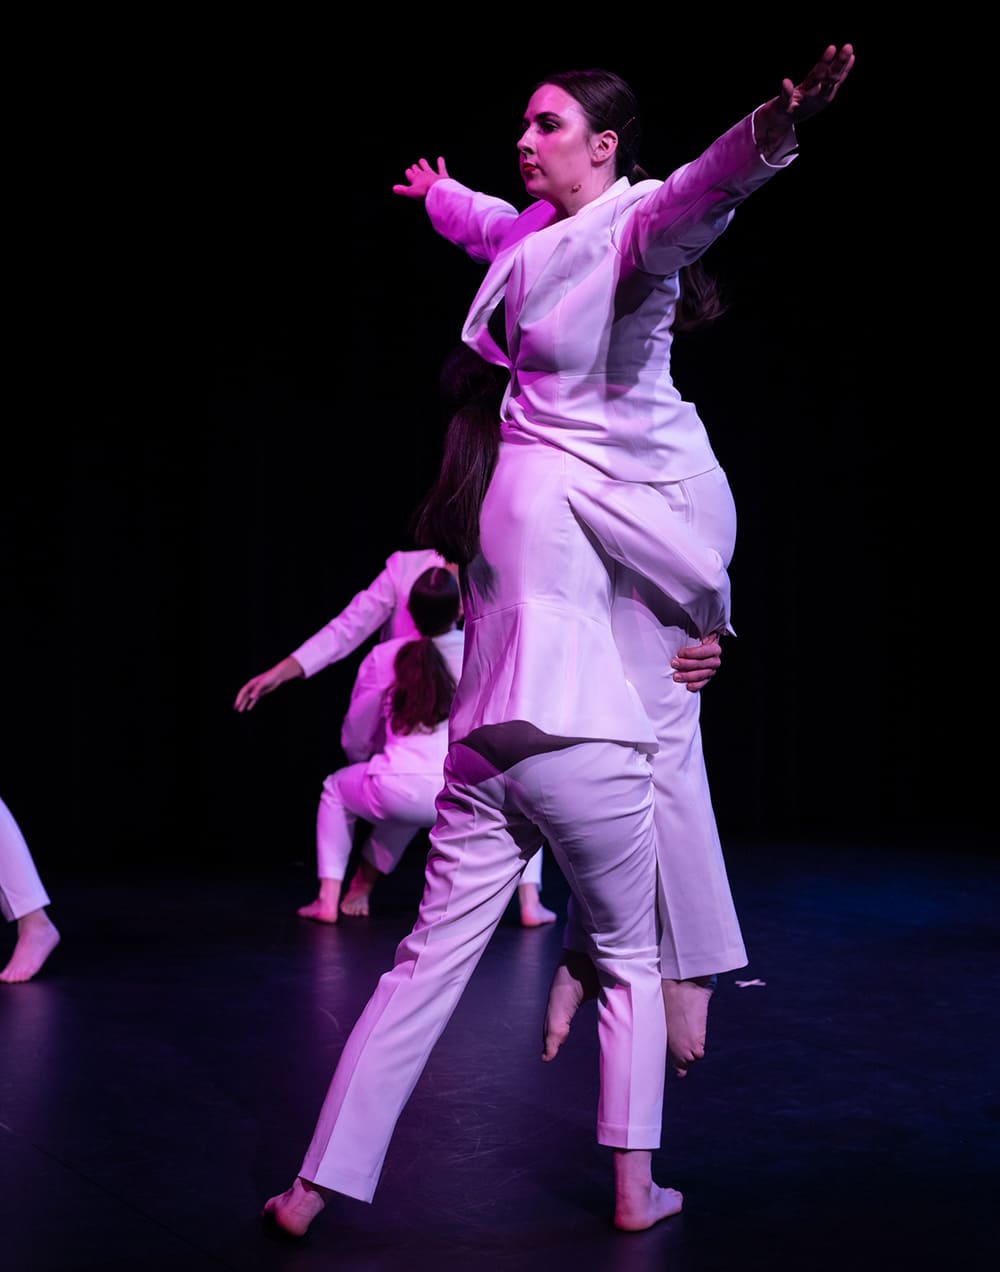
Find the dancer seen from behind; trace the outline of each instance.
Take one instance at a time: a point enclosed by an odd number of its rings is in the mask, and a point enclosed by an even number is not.
[[[376,578],[338,614],[285,658],[243,684],[236,696],[233,708],[240,713],[251,711],[260,700],[290,681],[310,678],[354,652],[373,634],[378,639],[359,667],[347,714],[342,722],[341,747],[352,764],[368,760],[381,751],[384,739],[377,733],[362,739],[354,719],[377,688],[389,662],[377,652],[379,644],[422,635],[409,606],[412,586],[428,568],[448,569],[457,578],[457,570],[431,548],[393,552]],[[363,845],[357,871],[341,897],[347,862],[340,847],[331,849],[331,825],[330,804],[338,774],[327,777],[317,819],[317,852],[320,886],[317,898],[297,910],[301,917],[324,923],[336,923],[341,912],[353,916],[368,916],[371,893],[377,878],[392,871],[419,830],[430,826],[433,820],[421,779],[413,795],[414,811],[421,810],[416,821],[385,823],[375,826]],[[536,927],[554,922],[557,914],[541,902],[543,857],[539,855],[528,864],[517,894],[521,926]],[[455,395],[470,391],[468,362],[462,358],[453,364],[441,391]],[[496,388],[495,368],[483,365],[479,380]],[[461,632],[453,640],[461,650]],[[442,763],[445,745],[439,747]]]

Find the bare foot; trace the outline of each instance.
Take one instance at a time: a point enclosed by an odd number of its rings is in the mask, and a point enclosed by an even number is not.
[[[714,975],[687,979],[662,979],[662,989],[667,1031],[668,1056],[679,1077],[684,1077],[692,1064],[704,1057],[706,1047],[707,1019],[709,1003],[717,979]]]
[[[353,916],[365,917],[369,915],[369,899],[374,886],[381,876],[381,872],[369,862],[362,858],[350,883],[346,894],[340,904],[340,908],[343,913]]]
[[[545,1013],[542,1061],[552,1061],[568,1036],[572,1019],[583,1001],[597,998],[599,991],[599,982],[595,968],[589,957],[578,952],[564,949],[556,968],[550,987]]]
[[[340,908],[343,913],[352,916],[365,917],[369,916],[369,891],[349,889],[342,902]]]
[[[6,966],[0,974],[0,982],[11,983],[22,983],[31,979],[41,968],[60,941],[60,933],[42,908],[21,917],[17,922],[18,935],[14,950]]]
[[[683,1201],[682,1195],[678,1190],[657,1186],[651,1179],[651,1150],[614,1150],[615,1174],[615,1203],[614,1226],[624,1231],[642,1231],[662,1220],[681,1212]]]
[[[313,902],[297,909],[297,914],[301,917],[325,923],[335,924],[338,919],[338,910],[335,908],[331,911],[318,899]]]
[[[301,917],[325,923],[336,923],[338,918],[340,896],[342,880],[321,877],[319,881],[319,894],[315,901],[305,906],[298,908],[297,914]]]
[[[541,904],[538,886],[534,884],[521,884],[518,889],[518,895],[520,910],[520,920],[521,926],[530,928],[547,924],[555,921],[557,917],[556,913],[548,909]]]
[[[300,1237],[304,1235],[313,1221],[325,1206],[324,1190],[298,1177],[290,1188],[283,1193],[271,1198],[265,1203],[261,1217],[270,1219],[275,1225],[290,1235]]]

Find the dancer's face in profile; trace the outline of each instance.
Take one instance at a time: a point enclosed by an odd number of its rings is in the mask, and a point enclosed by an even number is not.
[[[563,211],[571,196],[588,178],[592,169],[592,152],[590,127],[582,109],[572,96],[557,86],[547,84],[539,87],[530,99],[523,122],[523,132],[518,144],[521,172],[527,192],[534,197],[545,199]]]

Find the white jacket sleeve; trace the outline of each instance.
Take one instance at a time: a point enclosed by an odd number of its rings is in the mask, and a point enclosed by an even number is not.
[[[381,669],[381,661],[374,649],[361,662],[354,683],[348,708],[342,724],[341,746],[350,762],[355,763],[366,761],[383,746],[385,718],[384,710],[387,687]]]
[[[698,158],[678,168],[662,183],[650,183],[651,194],[639,202],[615,231],[615,242],[624,257],[645,272],[663,277],[698,259],[728,225],[737,206],[797,156],[788,152],[769,162],[760,155],[753,134],[752,114],[748,116],[715,140]]]
[[[452,178],[447,178],[433,184],[426,195],[425,208],[437,233],[465,250],[470,257],[480,262],[492,262],[505,243],[507,233],[519,215],[517,209],[505,201],[473,191]]]
[[[654,488],[645,484],[615,481],[595,472],[595,477],[578,480],[567,495],[572,511],[609,557],[648,579],[687,613],[700,637],[723,631],[735,634],[730,624],[730,580],[720,554],[697,538]]]
[[[366,639],[377,632],[391,618],[398,602],[397,590],[386,563],[386,567],[367,588],[359,592],[339,614],[291,653],[301,666],[307,678],[356,650]]]

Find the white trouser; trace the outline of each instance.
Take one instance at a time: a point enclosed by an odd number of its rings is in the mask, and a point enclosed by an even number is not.
[[[6,804],[0,799],[0,911],[6,921],[14,921],[51,903],[43,886],[22,831]]]
[[[367,763],[357,763],[338,770],[325,779],[318,807],[316,828],[318,877],[343,880],[347,869],[358,817],[372,824],[361,855],[382,874],[390,874],[399,863],[406,849],[421,829],[430,829],[436,817],[435,800],[442,783],[441,775],[413,774],[394,775],[384,771],[369,773]],[[521,882],[541,885],[542,857],[540,851],[526,864]]]
[[[626,671],[654,728],[659,749],[651,758],[658,867],[658,904],[661,927],[661,970],[663,977],[679,979],[729,971],[747,965],[747,957],[728,880],[704,763],[700,723],[700,695],[673,681],[670,660],[680,649],[699,641],[684,613],[641,577],[620,569],[615,578],[615,597],[612,610],[614,637]],[[718,552],[728,568],[733,552],[736,529],[735,505],[724,471],[720,467],[694,478],[657,487],[670,506],[703,541]],[[583,949],[586,944],[570,902],[565,942],[570,948]]]
[[[523,866],[545,839],[563,872],[585,922],[601,985],[598,1007],[601,1072],[596,1138],[611,1147],[656,1149],[660,1142],[666,1042],[656,938],[652,792],[648,759],[630,745],[587,741],[532,755],[501,769],[465,744],[451,746],[427,863],[425,888],[415,928],[397,947],[393,968],[383,975],[345,1044],[300,1172],[304,1179],[364,1201],[372,1200],[397,1120],[521,878]]]
[[[441,786],[441,773],[395,775],[384,772],[369,773],[367,761],[343,767],[325,778],[317,812],[316,832],[318,877],[343,880],[353,845],[356,824],[359,817],[373,824],[371,849],[364,856],[383,873],[390,873],[420,829],[432,827],[435,816],[435,798]]]

